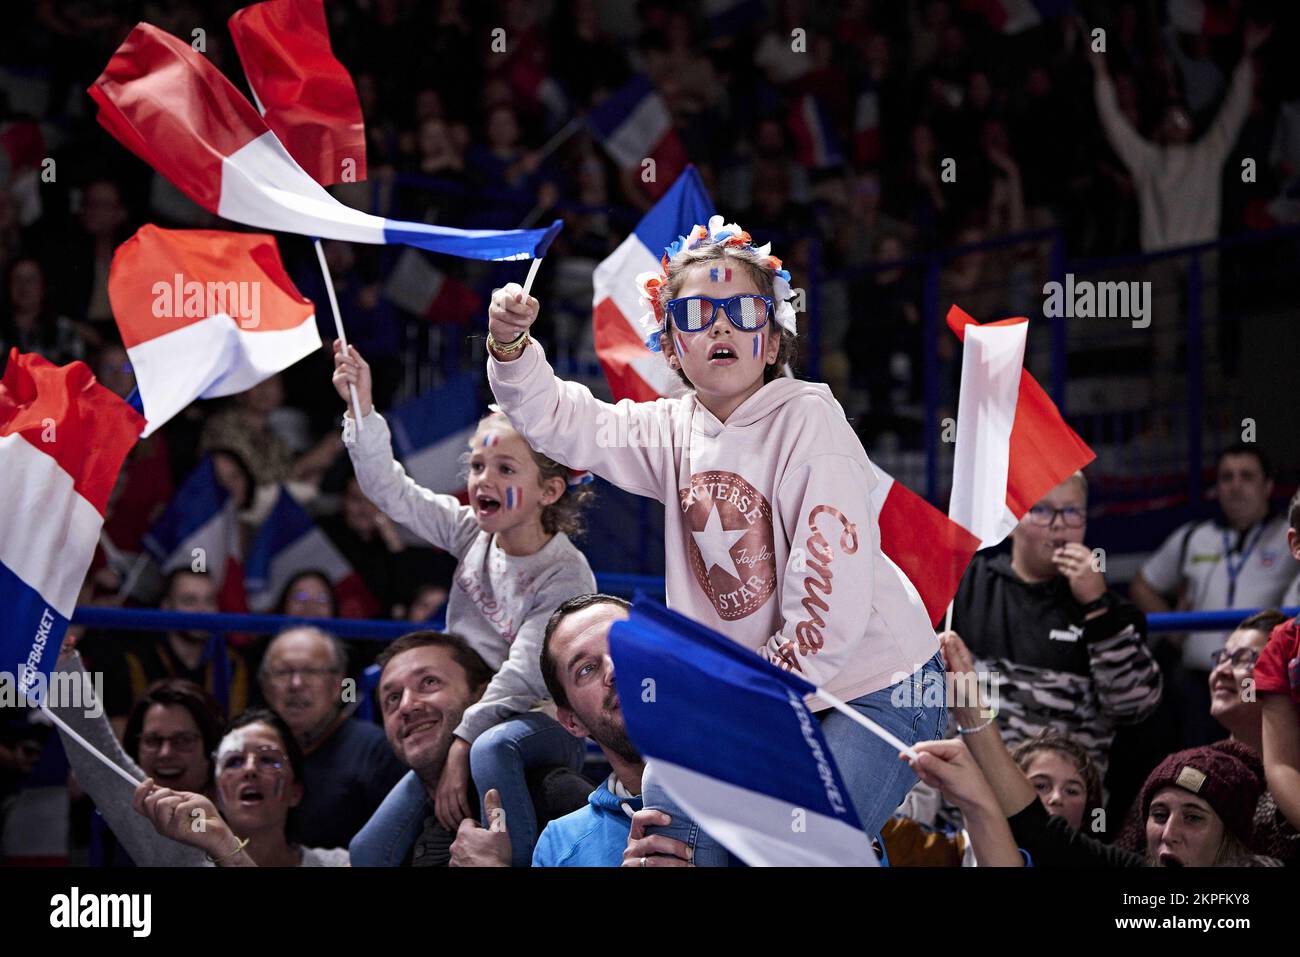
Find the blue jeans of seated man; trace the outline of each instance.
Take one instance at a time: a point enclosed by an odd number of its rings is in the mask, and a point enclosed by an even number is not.
[[[424,828],[427,815],[431,813],[432,801],[416,772],[411,770],[396,784],[360,831],[355,835],[349,845],[350,864],[355,867],[400,867]]]
[[[829,709],[819,713],[822,732],[866,833],[876,837],[917,780],[908,762],[900,758],[896,749],[839,711]],[[947,721],[944,665],[938,652],[909,677],[891,686],[847,702],[850,707],[909,744],[945,737]]]
[[[496,788],[500,794],[512,851],[512,866],[528,868],[539,833],[538,822],[526,778],[527,769],[545,766],[564,766],[580,772],[585,756],[585,744],[543,712],[530,712],[509,719],[487,730],[476,739],[471,748],[470,763],[472,778],[479,795],[480,808],[487,790]],[[485,820],[480,823],[488,827],[491,822]]]
[[[840,712],[829,708],[819,714],[822,732],[866,834],[876,837],[918,778],[893,747]],[[947,720],[943,664],[938,652],[918,670],[896,684],[847,702],[849,706],[909,744],[945,736]],[[683,842],[693,849],[696,866],[729,866],[729,852],[700,829],[654,781],[653,762],[649,762],[643,777],[643,806],[665,811],[674,820],[669,826],[649,828],[647,833],[664,834]],[[939,705],[927,704],[926,687],[931,686],[929,700],[939,696]]]

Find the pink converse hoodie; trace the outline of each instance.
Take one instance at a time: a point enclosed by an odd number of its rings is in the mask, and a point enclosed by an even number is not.
[[[765,385],[721,422],[689,393],[682,398],[611,404],[597,400],[585,386],[556,378],[540,345],[532,340],[519,357],[507,363],[488,356],[489,379],[497,401],[514,426],[534,448],[571,465],[585,468],[624,489],[664,503],[667,604],[846,701],[889,686],[912,674],[938,650],[938,641],[919,596],[904,574],[881,552],[878,523],[869,500],[876,480],[863,447],[827,386],[782,377]]]

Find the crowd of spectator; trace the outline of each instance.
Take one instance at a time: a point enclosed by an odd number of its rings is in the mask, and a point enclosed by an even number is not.
[[[752,17],[738,24],[711,22],[702,9],[667,2],[326,0],[336,54],[355,76],[367,127],[369,182],[338,187],[344,202],[387,215],[464,227],[507,228],[561,217],[566,223],[539,281],[570,352],[589,350],[590,270],[619,244],[652,200],[637,176],[617,167],[591,133],[565,125],[641,72],[665,99],[677,133],[718,204],[762,241],[779,239],[795,279],[821,273],[819,335],[803,341],[799,368],[819,367],[868,443],[915,435],[922,396],[921,270],[891,262],[1042,228],[1058,228],[1072,257],[1149,252],[1299,220],[1300,104],[1279,51],[1294,24],[1255,22],[1251,5],[1230,5],[1237,21],[1214,35],[1187,30],[1164,3],[1097,7],[1008,37],[960,1],[740,4]],[[643,761],[625,735],[609,675],[581,683],[554,662],[584,654],[608,672],[608,626],[627,612],[621,600],[572,590],[537,622],[542,678],[562,732],[600,746],[598,787],[560,760],[527,775],[527,795],[460,789],[465,811],[449,823],[443,802],[458,758],[452,731],[483,698],[495,668],[463,637],[431,630],[446,614],[458,559],[376,508],[349,460],[325,350],[237,397],[194,405],[133,450],[114,497],[83,601],[193,612],[244,610],[209,572],[157,567],[143,558],[145,533],[205,455],[239,511],[237,552],[246,548],[283,485],[303,504],[363,581],[382,617],[411,622],[412,633],[385,648],[296,625],[274,636],[234,636],[222,659],[206,632],[73,633],[87,668],[103,675],[104,720],[79,719],[87,738],[161,792],[135,791],[70,744],[64,851],[108,864],[328,864],[353,863],[565,866],[687,863],[686,845],[645,829],[669,822],[641,802]],[[1091,562],[1087,479],[1071,478],[1029,510],[1004,554],[978,557],[962,582],[945,648],[949,672],[995,674],[1002,710],[955,713],[960,741],[923,747],[918,786],[881,837],[893,863],[1182,864],[1294,862],[1300,814],[1300,728],[1293,706],[1296,623],[1279,614],[1248,617],[1233,630],[1153,637],[1148,612],[1300,605],[1300,498],[1280,515],[1273,462],[1245,444],[1225,450],[1216,463],[1217,514],[1156,543],[1125,598]],[[112,252],[138,226],[221,227],[97,129],[85,90],[137,18],[187,37],[202,28],[205,55],[242,84],[223,22],[242,3],[45,1],[12,16],[0,49],[7,95],[0,130],[9,161],[0,178],[0,369],[11,346],[62,363],[85,359],[104,385],[125,398],[135,385],[106,294]],[[483,317],[414,316],[387,295],[393,255],[381,248],[325,244],[342,307],[373,372],[374,404],[382,410],[413,390],[412,358],[458,367]],[[961,253],[945,263],[939,294],[984,320],[1036,310],[1032,294],[1046,270],[1046,245],[1025,243]],[[50,736],[47,726],[8,712],[0,733],[0,816],[10,857],[22,858],[23,791]],[[304,568],[270,606],[288,617],[329,619],[347,613],[328,574]],[[804,149],[794,117],[811,97],[839,148],[829,162]],[[281,250],[305,295],[324,296],[307,243],[285,236]],[[440,262],[438,267],[481,299],[504,275],[498,267]],[[379,665],[377,721],[362,720],[349,689],[372,662]],[[524,801],[537,819],[531,833],[476,825]],[[176,822],[193,811],[220,822],[197,843]],[[1256,187],[1228,174],[1243,155],[1261,158]],[[1090,52],[1092,27],[1106,30],[1106,53]],[[1191,143],[1196,155],[1181,165],[1167,157]],[[492,50],[492,28],[505,29],[506,52]],[[956,159],[957,180],[942,179],[942,159]],[[791,48],[791,30],[806,30],[806,51]],[[83,668],[70,650],[59,669]],[[441,730],[416,732],[434,714]]]

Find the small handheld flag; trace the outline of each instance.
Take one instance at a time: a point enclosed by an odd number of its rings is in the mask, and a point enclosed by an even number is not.
[[[657,779],[704,830],[751,866],[870,866],[877,862],[817,721],[803,699],[819,691],[813,685],[768,663],[751,651],[654,602],[638,598],[628,620],[614,623],[609,638],[620,704],[630,738],[644,756],[654,759]],[[796,817],[802,827],[790,827]]]

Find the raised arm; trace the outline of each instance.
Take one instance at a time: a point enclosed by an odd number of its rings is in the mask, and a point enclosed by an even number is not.
[[[1158,152],[1157,148],[1138,133],[1119,109],[1114,83],[1104,62],[1104,55],[1089,48],[1089,61],[1094,73],[1094,95],[1099,118],[1104,132],[1112,147],[1134,177],[1138,177],[1154,163]]]
[[[637,403],[625,399],[615,404],[600,401],[583,385],[558,379],[546,360],[543,348],[534,340],[521,339],[535,321],[539,307],[536,298],[524,299],[519,285],[510,284],[494,293],[489,313],[490,332],[488,373],[493,393],[512,424],[535,449],[571,467],[585,468],[626,490],[662,501],[675,482],[674,450],[684,445],[690,428],[688,404],[676,399]]]
[[[334,347],[335,369],[333,381],[337,391],[346,399],[349,385],[356,385],[362,416],[362,428],[357,430],[350,408],[344,415],[343,439],[363,494],[387,516],[458,559],[467,551],[479,531],[472,509],[463,505],[454,496],[436,493],[416,483],[393,456],[391,435],[386,420],[373,409],[369,366],[353,346],[345,353],[337,340]]]
[[[995,714],[990,711],[980,696],[974,657],[956,633],[949,631],[939,637],[949,682],[955,686],[953,692],[957,705],[952,711],[959,728],[971,732],[962,736],[992,789],[1005,816],[1010,818],[1038,799],[1032,784],[1011,756],[997,727]]]

